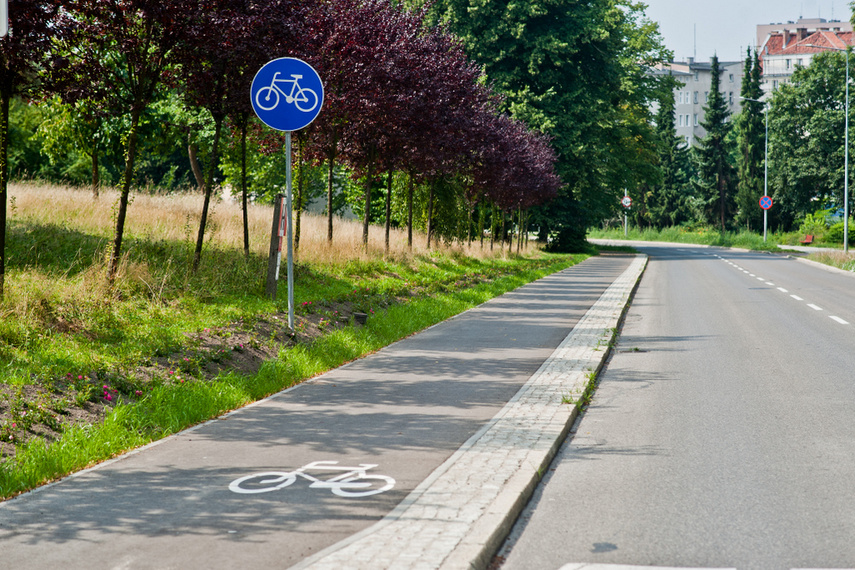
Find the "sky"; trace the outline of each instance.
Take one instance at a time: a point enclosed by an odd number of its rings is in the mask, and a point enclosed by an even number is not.
[[[682,61],[696,53],[696,61],[708,61],[714,53],[723,61],[744,60],[747,47],[753,47],[756,40],[756,25],[794,21],[800,17],[832,19],[848,21],[850,17],[849,0],[643,0],[648,6],[646,13],[651,20],[658,22],[666,46],[674,52],[675,60]]]

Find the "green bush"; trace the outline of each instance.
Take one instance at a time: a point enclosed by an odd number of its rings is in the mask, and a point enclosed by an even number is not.
[[[831,226],[822,237],[815,235],[815,239],[831,243],[838,243],[842,244],[844,240],[844,222],[841,221]],[[849,243],[852,243],[853,220],[850,219],[849,224]]]

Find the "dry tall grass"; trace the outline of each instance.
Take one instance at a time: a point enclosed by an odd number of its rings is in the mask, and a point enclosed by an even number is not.
[[[24,218],[44,223],[56,224],[111,238],[115,227],[115,211],[119,194],[114,190],[102,190],[100,198],[94,199],[89,190],[39,183],[14,183],[9,186],[11,219]],[[204,198],[199,194],[159,195],[133,194],[125,227],[126,235],[155,240],[195,241]],[[372,226],[369,232],[369,245],[367,253],[362,243],[362,222],[335,218],[334,223],[334,239],[332,243],[327,242],[327,217],[303,213],[301,221],[301,238],[297,258],[316,263],[342,263],[355,259],[377,258],[385,255],[385,228]],[[212,204],[206,241],[219,247],[243,249],[243,224],[240,203],[219,200]],[[264,256],[268,253],[272,218],[272,206],[250,204],[248,211],[250,246],[255,253]],[[406,229],[392,229],[390,236],[390,258],[401,259],[428,253],[425,234],[414,232],[413,249],[408,249]],[[487,242],[483,246],[477,241],[470,244],[433,244],[432,251],[458,254],[479,258],[507,256],[507,243],[503,249],[498,243],[491,249]]]

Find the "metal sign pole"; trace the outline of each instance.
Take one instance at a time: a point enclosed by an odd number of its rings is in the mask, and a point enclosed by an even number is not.
[[[254,112],[263,123],[274,129],[285,133],[286,169],[286,188],[285,201],[287,278],[288,286],[288,327],[294,331],[294,282],[293,259],[292,202],[292,177],[291,136],[293,131],[307,127],[316,117],[322,108],[324,97],[323,83],[316,70],[300,59],[287,57],[270,60],[255,74],[250,91],[250,99]],[[273,279],[273,295],[275,300],[275,279]],[[269,274],[268,281],[272,280]]]
[[[625,238],[628,237],[628,213],[625,206],[624,226],[624,230]],[[625,190],[624,198],[628,197],[628,193],[626,189]]]
[[[286,205],[287,227],[286,231],[287,241],[287,271],[288,293],[288,325],[291,330],[294,330],[294,287],[293,264],[293,244],[292,215],[292,179],[291,142],[291,131],[285,131],[286,143]]]

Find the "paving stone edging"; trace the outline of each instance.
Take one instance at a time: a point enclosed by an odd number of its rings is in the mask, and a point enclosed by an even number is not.
[[[319,570],[395,568],[406,569],[446,569],[484,568],[506,536],[578,416],[578,406],[566,404],[566,398],[579,399],[588,387],[591,373],[598,373],[609,353],[608,348],[647,263],[647,255],[637,255],[630,265],[599,298],[547,360],[501,411],[415,489],[385,518],[361,532],[306,559],[293,568]]]

